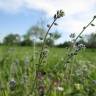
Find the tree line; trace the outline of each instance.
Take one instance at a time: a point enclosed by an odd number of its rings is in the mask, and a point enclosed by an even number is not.
[[[92,33],[88,35],[85,35],[81,37],[80,38],[76,43],[77,44],[83,44],[87,47],[85,48],[96,48],[96,33]],[[66,41],[62,44],[57,45],[57,47],[70,47],[72,45],[72,41]]]
[[[42,44],[44,37],[46,33],[46,28],[43,27],[39,25],[35,25],[31,27],[30,27],[28,31],[22,36],[21,36],[18,34],[8,34],[8,35],[4,37],[3,42],[2,41],[1,45],[7,45],[14,46],[12,45],[23,46],[31,46],[35,43],[34,42],[39,46]],[[63,47],[67,47],[71,46],[72,41],[66,41],[62,44],[54,45],[56,40],[58,40],[61,36],[61,34],[57,31],[53,32],[50,32],[47,37],[46,41],[46,45],[50,46]],[[77,44],[81,43],[83,44],[88,48],[96,48],[96,33],[93,33],[89,35],[85,35],[80,38],[77,42]],[[48,28],[48,25],[47,26]]]
[[[18,34],[9,34],[3,38],[3,43],[2,41],[1,45],[7,45],[11,46],[15,45],[20,46],[32,46],[34,43],[35,42],[39,47],[43,41],[44,37],[46,33],[46,28],[43,27],[39,25],[35,25],[31,27],[30,27],[28,31],[22,36],[21,36]],[[46,44],[50,46],[53,46],[55,42],[55,40],[59,39],[61,36],[61,34],[57,31],[49,33],[46,41]]]

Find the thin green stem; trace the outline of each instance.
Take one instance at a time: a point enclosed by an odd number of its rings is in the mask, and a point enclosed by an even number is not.
[[[84,27],[83,28],[83,29],[75,39],[74,42],[75,44],[76,42],[81,35],[90,25],[91,23],[92,25],[92,22],[96,19],[94,18]],[[66,60],[65,61],[66,64],[67,62],[71,57],[72,59],[72,56],[70,57],[67,55],[68,56]]]
[[[74,41],[76,42],[77,40],[81,35],[90,25],[91,23],[92,25],[92,22],[96,19],[94,18],[84,27],[83,28],[83,29],[79,34]]]
[[[42,55],[42,52],[44,48],[46,41],[47,36],[50,30],[54,24],[57,19],[58,18],[54,19],[54,20],[50,26],[48,30],[45,35],[42,46],[40,55],[39,60],[39,66],[41,64],[43,59],[41,55]]]

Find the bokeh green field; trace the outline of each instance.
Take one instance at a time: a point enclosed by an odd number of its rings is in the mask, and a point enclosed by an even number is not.
[[[34,51],[33,53],[34,49],[33,47],[18,47],[14,46],[16,47],[1,46],[0,49],[0,56],[1,58],[4,54],[8,53],[8,50],[11,54],[9,55],[13,56],[17,56],[19,59],[23,59],[25,57],[23,56],[27,56],[26,55],[30,57],[30,55],[33,55]],[[52,58],[53,62],[53,63],[58,59],[62,58],[63,56],[64,58],[67,52],[67,49],[65,48],[56,48],[52,47],[54,48],[49,48],[49,55],[48,53],[49,57],[48,55],[49,62]],[[86,60],[93,62],[94,64],[96,61],[96,49],[95,48],[93,49],[87,49],[82,51],[78,54],[79,55],[75,57],[78,58],[79,60],[83,60],[81,59]],[[35,51],[39,51],[40,48],[35,48]]]
[[[60,85],[64,88],[63,92],[62,90],[57,90],[54,85],[54,83],[52,87],[51,85],[50,93],[44,96],[96,96],[96,49],[89,49],[81,50],[81,52],[76,56],[75,56],[67,69],[68,70],[70,70],[70,72],[66,71],[63,71],[66,73],[62,73],[61,71],[61,67],[63,67],[63,64],[65,58],[66,60],[66,55],[68,51],[66,48],[56,48],[52,47],[54,48],[49,48],[49,51],[47,60],[46,65],[43,66],[43,67],[46,72],[45,83],[46,81],[47,90],[50,86],[49,85],[50,80],[47,77],[50,73],[53,74],[53,79],[58,80],[57,79],[61,80],[61,84]],[[34,66],[34,62],[36,65],[38,62],[38,53],[40,50],[40,48],[35,48],[35,54],[34,52],[34,48],[32,47],[15,47],[1,46],[0,49],[0,96],[36,96],[36,94],[34,94],[34,90],[36,90],[32,88],[34,81],[34,74],[35,74],[33,66]],[[22,79],[22,77],[25,73],[26,70],[24,69],[26,66],[28,67],[28,84],[32,86],[25,85],[27,84],[25,83],[21,83]],[[8,85],[11,78],[15,78],[16,82],[16,86],[15,91],[10,91],[9,85]],[[63,74],[66,78],[66,76],[70,76],[68,78],[70,79],[66,80],[63,78]],[[26,63],[30,63],[27,65],[26,64]],[[56,82],[54,80],[52,81]],[[56,66],[57,64],[57,68]],[[15,65],[15,69],[14,67]]]

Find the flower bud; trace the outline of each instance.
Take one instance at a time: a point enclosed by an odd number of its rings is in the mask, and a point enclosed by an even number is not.
[[[55,23],[53,24],[56,26],[59,24]]]
[[[54,19],[58,18],[57,17],[56,13],[54,16]]]
[[[96,15],[92,18],[96,19]]]
[[[47,27],[49,28],[50,26],[48,23]]]
[[[83,29],[86,29],[86,27],[83,27]]]

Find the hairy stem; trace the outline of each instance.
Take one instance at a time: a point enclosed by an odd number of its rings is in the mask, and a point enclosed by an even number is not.
[[[48,29],[48,30],[45,35],[42,46],[40,55],[39,60],[39,66],[41,64],[43,59],[41,55],[42,55],[42,52],[44,48],[46,41],[47,36],[50,30],[54,24],[57,19],[58,18],[54,19],[54,20]]]

